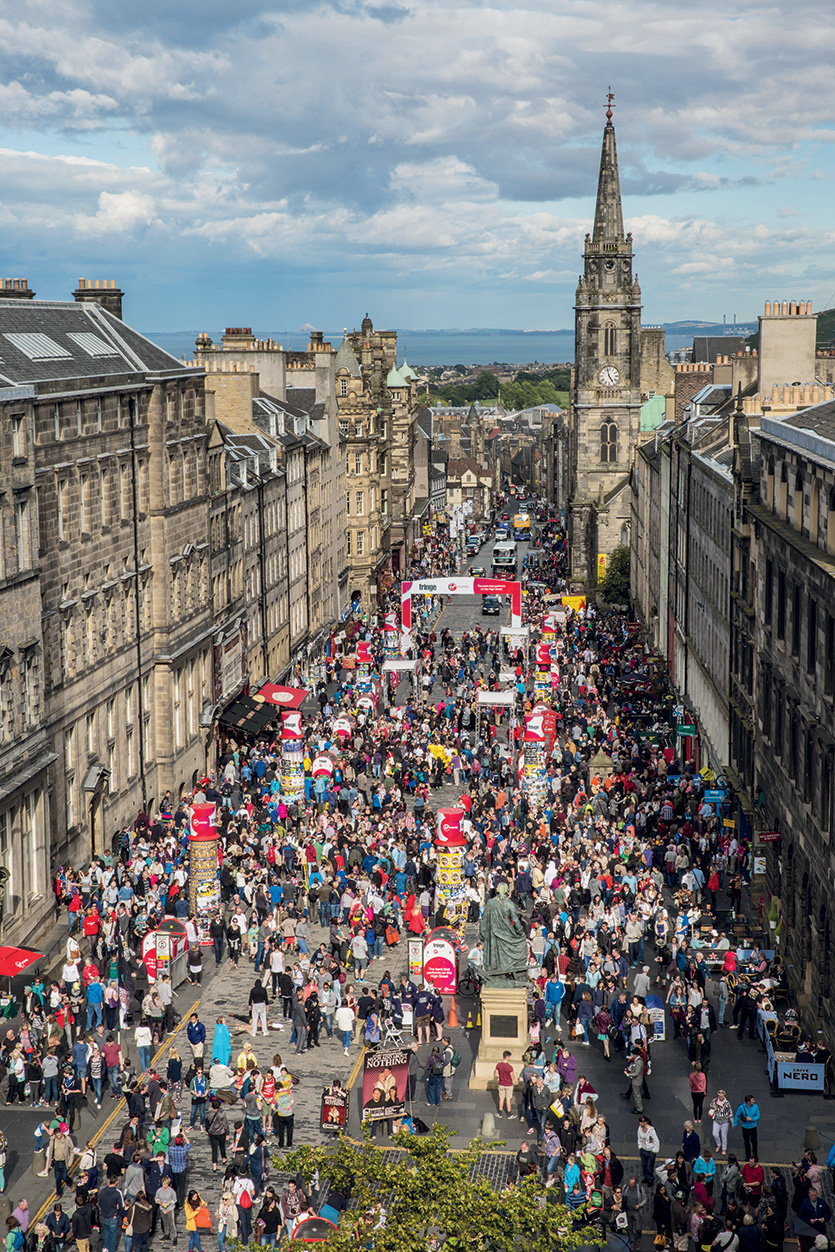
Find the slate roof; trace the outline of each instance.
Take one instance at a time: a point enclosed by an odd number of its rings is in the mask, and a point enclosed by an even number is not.
[[[835,400],[822,403],[805,409],[784,419],[784,423],[797,429],[811,432],[822,438],[835,441]]]
[[[342,341],[336,355],[334,366],[335,373],[338,373],[341,369],[346,369],[351,377],[360,378],[361,374],[359,363],[352,346],[346,335]]]
[[[0,300],[0,385],[15,386],[69,380],[99,379],[132,374],[189,373],[184,364],[98,305],[65,302]]]
[[[745,340],[743,336],[694,336],[692,354],[692,360],[697,363],[715,363],[717,356],[730,356],[745,350]]]

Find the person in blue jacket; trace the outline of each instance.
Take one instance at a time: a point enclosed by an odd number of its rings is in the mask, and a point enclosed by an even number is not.
[[[192,1050],[194,1060],[203,1059],[206,1034],[205,1026],[199,1019],[197,1013],[193,1012],[190,1016],[186,1031],[188,1040]]]
[[[740,1125],[743,1134],[745,1159],[758,1155],[758,1124],[760,1117],[760,1111],[752,1095],[748,1094],[737,1108],[733,1123],[734,1127]]]
[[[561,1034],[561,1025],[560,1020],[562,1003],[565,993],[565,988],[555,971],[545,984],[545,992],[544,996],[545,1006],[545,1021],[546,1027],[553,1018],[556,1032]]]

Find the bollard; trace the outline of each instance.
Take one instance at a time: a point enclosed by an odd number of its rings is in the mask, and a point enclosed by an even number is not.
[[[483,1115],[480,1132],[481,1138],[485,1140],[497,1138],[497,1133],[495,1125],[495,1118],[493,1112],[488,1112]]]
[[[820,1143],[818,1131],[815,1126],[807,1126],[805,1133],[805,1139],[804,1150],[817,1150],[821,1147]]]

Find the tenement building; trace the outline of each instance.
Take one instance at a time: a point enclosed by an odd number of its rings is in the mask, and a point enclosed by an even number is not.
[[[781,950],[810,1031],[820,1030],[829,1047],[835,1046],[831,957],[835,880],[833,775],[835,755],[835,398],[815,355],[815,319],[807,302],[769,302],[761,319],[758,351],[696,364],[703,385],[689,396],[680,412],[639,449],[633,474],[633,594],[659,652],[665,657],[680,703],[680,722],[688,728],[676,747],[694,766],[711,768],[736,830],[753,845],[752,890],[760,898],[770,946]]]
[[[36,934],[51,910],[51,867],[109,849],[114,833],[158,802],[166,790],[190,784],[206,766],[206,739],[200,727],[202,708],[212,705],[212,623],[203,378],[201,372],[189,369],[125,325],[81,284],[86,298],[73,304],[0,297],[0,861],[8,873],[3,940],[18,942]]]
[[[733,765],[765,829],[780,836],[762,841],[756,853],[765,859],[766,883],[773,902],[770,917],[810,1025],[822,1030],[830,1047],[834,1045],[832,961],[835,887],[833,784],[835,764],[835,401],[830,400],[781,419],[763,414],[758,428],[749,431],[751,453],[748,467],[740,460],[739,485],[749,489],[739,511],[747,540],[739,545],[735,575],[737,593],[747,605],[754,631],[736,637],[735,685],[752,693],[753,724],[746,724],[745,708],[740,704],[733,739]]]
[[[350,610],[349,567],[346,531],[346,465],[344,440],[337,423],[334,375],[336,355],[320,331],[312,331],[306,351],[289,351],[272,338],[257,338],[250,328],[228,328],[217,345],[204,333],[195,343],[195,363],[207,370],[208,415],[241,435],[259,430],[277,442],[280,469],[284,471],[288,494],[286,563],[291,584],[288,596],[289,622],[282,621],[281,669],[288,667],[290,654],[306,656],[317,649],[326,628]]]

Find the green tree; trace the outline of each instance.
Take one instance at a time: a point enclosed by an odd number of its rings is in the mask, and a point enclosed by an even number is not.
[[[275,1162],[280,1169],[300,1173],[308,1183],[316,1173],[336,1187],[351,1189],[352,1204],[327,1242],[328,1252],[355,1252],[358,1245],[370,1252],[425,1252],[432,1246],[452,1252],[565,1252],[570,1252],[588,1240],[588,1231],[574,1230],[571,1216],[563,1206],[556,1204],[537,1178],[528,1178],[500,1193],[478,1169],[479,1161],[491,1150],[475,1140],[463,1151],[450,1152],[447,1129],[436,1124],[428,1136],[397,1135],[396,1142],[404,1150],[392,1164],[366,1139],[359,1145],[342,1137],[334,1144],[319,1148],[304,1147]]]
[[[599,590],[604,600],[610,603],[628,603],[630,592],[630,551],[629,547],[618,546],[608,558],[606,574],[599,586]]]

